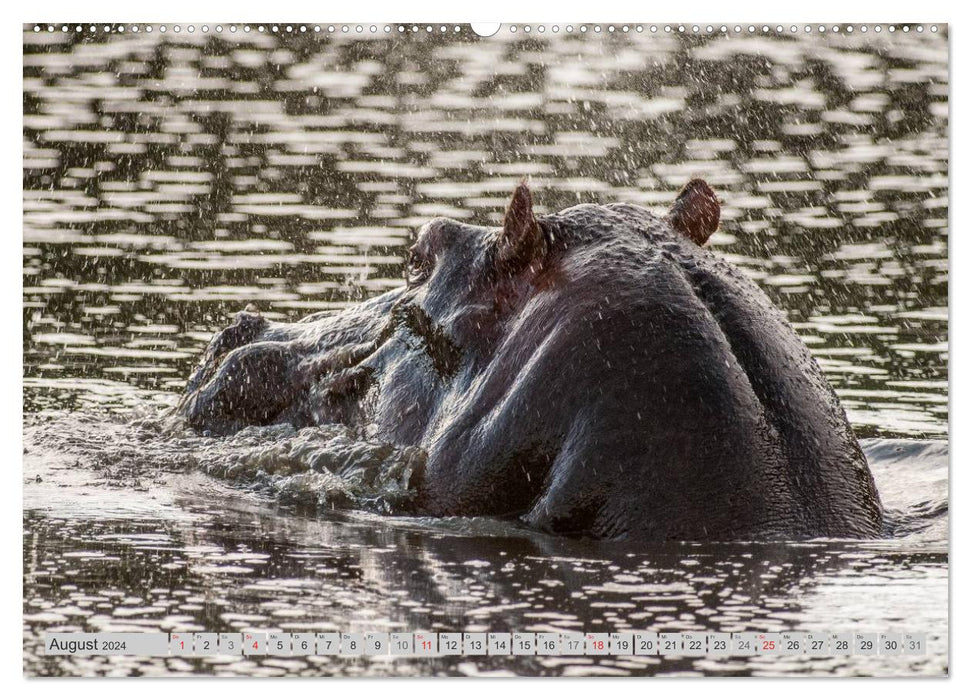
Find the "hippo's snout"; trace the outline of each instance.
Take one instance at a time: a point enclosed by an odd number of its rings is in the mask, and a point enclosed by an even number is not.
[[[220,433],[232,432],[247,424],[267,425],[294,401],[296,387],[292,380],[300,359],[289,344],[276,342],[256,342],[236,348],[223,356],[215,358],[214,366],[204,367],[206,379],[188,393],[179,408],[193,428]]]
[[[364,338],[351,336],[338,322],[340,316],[322,317],[316,327],[304,330],[295,324],[270,323],[253,307],[236,314],[233,324],[216,334],[207,348],[202,361],[189,380],[177,410],[193,429],[220,434],[232,433],[248,425],[263,425],[286,421],[298,426],[331,422],[346,422],[358,414],[359,401],[371,384],[372,370],[362,363],[374,354],[383,337],[378,332]],[[386,325],[375,323],[376,329]]]
[[[253,305],[248,305],[247,309],[236,314],[234,323],[216,334],[211,341],[200,363],[187,382],[183,402],[204,385],[211,380],[227,355],[234,350],[252,343],[257,340],[267,327],[268,322]]]

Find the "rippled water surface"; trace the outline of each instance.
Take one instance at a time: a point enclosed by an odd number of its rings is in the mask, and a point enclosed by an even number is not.
[[[371,34],[358,36],[175,33],[24,33],[24,401],[27,420],[25,467],[25,670],[32,674],[121,674],[178,672],[348,674],[943,673],[947,667],[947,431],[948,47],[945,32],[718,37],[645,33],[508,34],[481,41],[469,33]],[[418,521],[360,514],[359,494],[393,503],[411,457],[375,445],[358,449],[352,459],[391,460],[397,467],[385,480],[333,485],[307,465],[314,451],[344,449],[340,434],[257,433],[229,445],[166,432],[154,417],[173,402],[212,332],[250,301],[281,321],[349,304],[398,285],[410,232],[433,216],[497,223],[513,184],[528,174],[540,209],[551,212],[581,201],[630,201],[663,210],[689,176],[704,176],[723,198],[723,225],[711,246],[756,279],[790,318],[825,370],[862,438],[896,531],[878,542],[636,548],[547,538],[492,520]],[[46,659],[38,654],[43,630],[328,630],[390,630],[911,630],[929,632],[932,654],[905,663],[876,658],[711,661],[630,659],[438,660],[419,663],[332,659],[236,661]],[[197,461],[223,466],[205,475]]]

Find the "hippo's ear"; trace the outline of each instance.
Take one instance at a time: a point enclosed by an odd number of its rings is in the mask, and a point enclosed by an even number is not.
[[[703,245],[718,227],[720,216],[720,205],[716,195],[707,183],[700,179],[693,179],[685,185],[677,197],[669,215],[669,219],[674,229],[699,245]]]
[[[532,211],[532,195],[524,178],[516,188],[506,211],[502,229],[498,241],[497,264],[510,272],[519,272],[539,259],[546,253],[546,242],[543,232]]]

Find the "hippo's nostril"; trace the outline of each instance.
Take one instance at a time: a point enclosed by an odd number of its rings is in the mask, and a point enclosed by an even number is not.
[[[373,342],[360,343],[362,344],[341,346],[319,357],[313,357],[300,365],[307,380],[312,381],[330,374],[336,373],[354,367],[372,355],[377,348],[377,343]]]
[[[326,395],[331,399],[360,397],[371,385],[374,371],[368,367],[355,367],[332,375],[322,387]]]

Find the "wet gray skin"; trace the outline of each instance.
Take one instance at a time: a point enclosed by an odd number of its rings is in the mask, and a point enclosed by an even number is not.
[[[583,205],[535,218],[529,188],[517,187],[500,230],[435,218],[421,229],[409,260],[407,285],[335,315],[314,316],[294,324],[273,323],[246,311],[212,341],[178,409],[196,430],[228,434],[246,425],[289,422],[299,426],[339,422],[362,426],[393,444],[421,446],[427,453],[426,469],[414,478],[419,512],[431,515],[488,515],[516,517],[537,528],[572,535],[653,540],[725,540],[872,537],[881,533],[882,511],[872,476],[838,399],[784,315],[742,272],[702,247],[720,220],[718,200],[705,182],[690,181],[665,217],[631,204]]]

